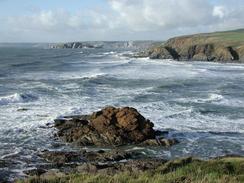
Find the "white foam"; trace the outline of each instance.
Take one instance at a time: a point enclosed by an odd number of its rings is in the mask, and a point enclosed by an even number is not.
[[[88,73],[83,75],[75,74],[67,75],[69,74],[61,76],[60,80],[61,78],[61,80],[72,79],[94,79],[99,77],[104,76],[107,74],[105,73]]]
[[[111,55],[117,53],[113,51],[109,51],[111,52],[104,52],[103,55]]]
[[[197,99],[196,102],[201,102],[199,103],[204,102],[217,102],[223,100],[221,99],[225,99],[224,98],[222,95],[214,93],[210,93],[208,96],[208,98],[204,99]]]
[[[0,105],[7,105],[13,103],[22,103],[32,101],[37,99],[38,97],[30,93],[21,94],[17,93],[14,94],[6,96],[0,97]]]
[[[43,72],[30,72],[22,75],[21,78],[21,79],[25,79],[32,78],[32,80],[36,81],[43,80],[51,80],[49,79],[56,80],[61,80],[78,79],[89,79],[96,78],[107,74],[103,72],[98,71],[100,70],[98,69],[92,69],[94,70],[83,72],[61,72],[63,73],[57,72],[49,72],[48,74]]]
[[[219,94],[213,93],[211,93],[207,95],[207,97],[202,98],[190,97],[186,98],[182,98],[176,99],[179,101],[185,103],[193,102],[196,103],[220,103],[223,99],[224,101],[224,96],[223,96]]]
[[[20,151],[16,148],[17,149],[13,152],[8,154],[6,154],[0,157],[2,159],[3,159],[14,156],[18,154],[19,154]]]

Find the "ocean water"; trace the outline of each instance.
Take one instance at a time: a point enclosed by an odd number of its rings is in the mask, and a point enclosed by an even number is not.
[[[207,158],[231,154],[244,155],[244,65],[238,64],[226,64],[199,62],[179,62],[167,60],[152,60],[144,58],[133,58],[129,56],[136,50],[128,48],[76,49],[46,49],[41,47],[25,46],[11,47],[0,47],[0,160],[6,160],[10,163],[7,168],[0,168],[0,176],[7,176],[14,177],[22,175],[22,170],[27,169],[43,162],[36,154],[46,149],[56,150],[65,149],[75,149],[65,144],[61,146],[53,139],[54,129],[45,127],[47,123],[52,123],[55,118],[65,115],[78,114],[86,114],[100,109],[108,105],[119,106],[129,106],[137,108],[140,113],[155,123],[155,129],[170,130],[168,136],[179,139],[180,143],[170,148],[144,148],[128,147],[129,150],[139,150],[154,156],[165,158],[172,158],[186,156],[194,156],[202,158]]]

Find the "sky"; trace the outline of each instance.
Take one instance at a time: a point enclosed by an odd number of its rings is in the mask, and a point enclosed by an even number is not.
[[[244,0],[0,0],[0,42],[57,42],[80,41],[94,41],[131,40],[165,40],[174,36],[204,32],[209,32],[244,28]]]

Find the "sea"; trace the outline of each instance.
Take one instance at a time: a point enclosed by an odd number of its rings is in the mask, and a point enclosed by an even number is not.
[[[122,46],[118,43],[111,43],[101,48],[65,49],[51,49],[47,46],[40,44],[28,44],[4,45],[0,46],[0,178],[7,177],[11,180],[24,175],[22,171],[46,163],[37,155],[44,150],[77,150],[77,148],[61,142],[54,138],[55,129],[47,126],[53,123],[53,119],[68,115],[88,114],[101,109],[106,106],[122,107],[127,106],[134,107],[144,116],[149,119],[155,124],[154,129],[169,131],[167,138],[177,138],[180,143],[170,148],[157,147],[127,147],[129,151],[139,151],[154,157],[167,159],[192,156],[205,159],[228,155],[244,155],[244,64],[230,63],[217,63],[193,61],[189,62],[182,62],[170,60],[151,60],[147,58],[133,58],[133,54],[138,51],[138,47],[128,46]]]

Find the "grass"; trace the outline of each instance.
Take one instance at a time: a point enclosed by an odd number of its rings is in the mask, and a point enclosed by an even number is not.
[[[201,42],[199,43],[205,42],[210,43],[223,44],[229,46],[234,46],[232,47],[238,46],[244,43],[244,29],[238,29],[240,30],[227,31],[221,32],[207,33],[192,35],[193,40],[196,42]]]
[[[122,172],[114,175],[96,174],[73,174],[67,175],[63,177],[55,177],[41,178],[33,177],[29,179],[16,181],[19,183],[67,183],[65,182],[74,183],[135,183],[240,183],[244,182],[244,158],[236,158],[226,158],[206,161],[183,159],[171,161],[162,165],[153,171],[137,172]]]

